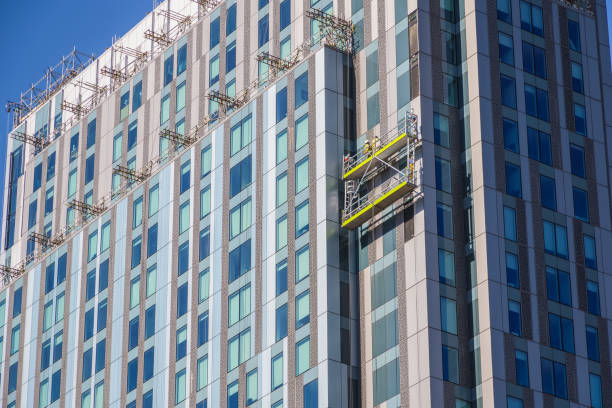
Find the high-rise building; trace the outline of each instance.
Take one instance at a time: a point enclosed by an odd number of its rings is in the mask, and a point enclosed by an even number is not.
[[[372,407],[604,407],[611,396],[612,305],[606,302],[612,294],[612,109],[612,83],[604,1],[500,0],[495,1],[319,0],[166,0],[98,58],[91,59],[75,50],[8,107],[11,113],[0,262],[4,286],[0,293],[0,405],[10,407]]]

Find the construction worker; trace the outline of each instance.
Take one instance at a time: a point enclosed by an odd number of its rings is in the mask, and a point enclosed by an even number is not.
[[[366,155],[370,154],[371,150],[371,146],[369,141],[367,138],[364,144],[364,148],[363,151],[364,155]]]
[[[376,152],[380,147],[380,140],[378,136],[375,136],[373,140],[372,147],[373,152]]]

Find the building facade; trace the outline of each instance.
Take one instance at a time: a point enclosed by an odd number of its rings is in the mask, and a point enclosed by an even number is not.
[[[611,159],[612,89],[605,5],[537,0],[458,1],[306,0],[210,1],[166,0],[97,59],[73,67],[45,95],[11,105],[16,117],[8,144],[2,252],[4,287],[0,293],[0,404],[9,407],[179,407],[483,407],[604,406],[612,387],[610,355],[612,306],[606,299],[612,292]]]

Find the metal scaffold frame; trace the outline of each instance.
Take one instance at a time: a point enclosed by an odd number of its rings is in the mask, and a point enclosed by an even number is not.
[[[345,181],[344,198],[344,208],[342,212],[342,227],[352,229],[362,224],[387,207],[399,198],[415,191],[418,185],[418,174],[415,167],[417,150],[421,144],[418,134],[418,117],[412,113],[406,113],[405,117],[398,127],[381,138],[375,137],[372,141],[366,140],[363,150],[359,151],[354,155],[347,155],[343,160],[343,177]],[[387,169],[391,171],[392,177],[381,185],[362,195],[362,191],[371,183],[373,179]],[[405,170],[401,170],[396,162],[404,157],[407,161]]]
[[[22,131],[13,131],[10,135],[10,137],[18,141],[29,144],[33,145],[36,149],[36,151],[40,151],[50,143],[49,138],[39,137],[29,135]]]
[[[237,109],[246,104],[259,89],[268,86],[279,74],[292,68],[305,59],[317,45],[324,44],[350,55],[353,53],[352,42],[353,27],[351,23],[328,14],[313,9],[311,15],[322,23],[322,29],[312,37],[295,49],[289,57],[283,59],[283,69],[272,69],[253,82],[236,97],[229,100],[227,105],[232,109]],[[66,201],[66,206],[80,212],[82,216],[67,225],[47,241],[47,249],[61,245],[70,238],[71,234],[89,223],[92,216],[100,215],[108,209],[106,202],[111,203],[116,199],[127,193],[141,183],[146,181],[154,172],[160,170],[163,165],[168,162],[170,148],[168,148],[157,157],[147,162],[144,166],[137,170],[130,169],[123,166],[115,166],[112,173],[119,174],[125,181],[98,200],[98,204],[89,204],[76,200]],[[160,136],[168,139],[173,142],[174,148],[186,147],[196,142],[205,135],[199,132],[220,118],[218,109],[205,116],[188,132],[184,135],[166,129],[160,132]],[[91,96],[80,104],[85,108],[83,114],[94,108],[99,100],[112,89],[107,86],[101,86],[78,80],[75,85],[92,92]],[[199,18],[207,14],[219,5],[223,1],[192,0],[201,5],[205,14],[198,14]],[[36,259],[40,259],[46,254],[42,251],[37,251],[30,254],[26,257],[27,264]],[[70,129],[74,124],[74,118],[62,123],[60,132]],[[118,80],[126,80],[135,73],[128,68],[130,64],[123,68],[127,73]],[[260,57],[269,60],[277,58],[269,55]],[[171,43],[177,38],[172,39],[165,34]],[[332,33],[341,29],[343,33]],[[326,24],[332,24],[332,27],[326,28]],[[217,96],[228,97],[219,93]],[[340,42],[333,39],[342,38]],[[12,108],[19,109],[19,105]],[[5,285],[11,282],[6,280]],[[134,58],[133,63],[139,59]],[[152,34],[152,29],[147,31]],[[58,133],[56,128],[53,133]]]
[[[0,275],[3,283],[6,285],[23,274],[25,271],[25,264],[22,262],[15,267],[11,267],[6,265],[0,265]]]
[[[21,94],[19,101],[9,101],[6,105],[7,112],[12,115],[12,122],[13,128],[17,127],[29,113],[48,100],[61,88],[80,73],[90,62],[94,60],[94,56],[90,56],[74,49],[56,65],[47,69],[41,79],[31,85],[29,89]]]

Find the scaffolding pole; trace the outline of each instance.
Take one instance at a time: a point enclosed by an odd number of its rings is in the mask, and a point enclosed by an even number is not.
[[[125,178],[130,182],[141,182],[147,179],[150,175],[151,171],[151,167],[150,163],[144,167],[140,170],[136,170],[122,165],[117,165],[113,167],[113,174],[117,174]]]
[[[319,22],[321,31],[328,45],[341,50],[345,52],[352,53],[353,49],[353,39],[352,37],[354,28],[350,20],[346,20],[329,13],[323,12],[321,9],[311,8],[304,13],[304,14],[312,20]]]
[[[119,69],[115,69],[107,66],[105,66],[100,70],[100,74],[108,77],[112,79],[121,82],[127,81],[128,77],[124,72]]]
[[[67,203],[68,208],[74,209],[76,211],[80,212],[82,216],[88,217],[89,216],[96,216],[102,214],[106,210],[106,206],[104,204],[104,199],[100,205],[89,204],[85,202],[77,200],[72,200]]]
[[[78,118],[82,117],[85,112],[85,110],[81,104],[74,104],[64,100],[61,104],[61,110],[63,111],[67,111],[72,113]]]
[[[38,137],[29,135],[22,131],[13,131],[10,135],[10,137],[18,141],[29,144],[33,145],[37,150],[40,150],[47,146],[50,142],[47,138]]]
[[[222,3],[222,0],[191,0],[198,4],[202,10],[203,13],[206,14],[213,10]]]
[[[188,135],[184,135],[178,132],[173,131],[169,129],[165,129],[160,132],[160,138],[164,138],[168,140],[173,143],[175,147],[182,146],[186,147],[190,145],[195,142],[194,138]]]
[[[154,32],[154,31],[150,29],[146,31],[145,31],[144,35],[145,39],[148,39],[159,45],[163,47],[165,47],[169,46],[172,42],[168,35],[168,34],[162,32],[160,33]]]
[[[223,111],[226,112],[231,109],[238,109],[245,104],[248,100],[248,88],[241,92],[238,96],[232,97],[217,91],[210,91],[206,96],[210,101],[217,102]]]
[[[2,276],[2,280],[4,284],[8,284],[11,280],[16,278],[22,275],[25,271],[25,266],[23,262],[16,267],[12,267],[5,265],[0,265],[0,275]]]

